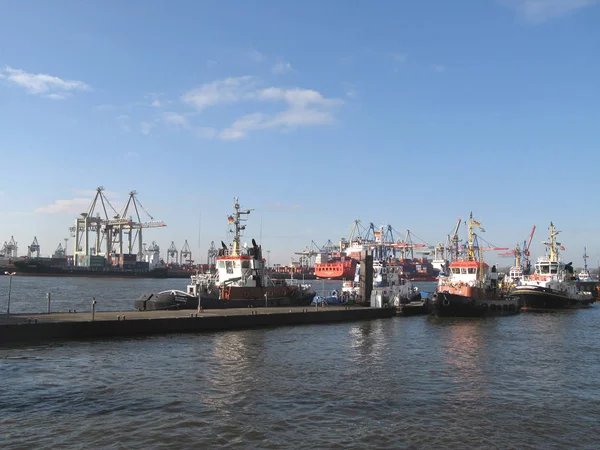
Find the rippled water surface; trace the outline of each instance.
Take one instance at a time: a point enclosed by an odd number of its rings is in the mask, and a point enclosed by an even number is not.
[[[222,447],[257,448],[540,448],[598,448],[595,429],[600,420],[600,392],[597,387],[600,358],[599,306],[590,309],[548,314],[523,313],[516,316],[485,319],[441,319],[413,317],[327,325],[286,327],[240,331],[56,343],[35,347],[4,348],[0,350],[0,439],[3,448],[199,448]],[[64,293],[63,304],[80,301],[79,296],[103,288],[107,309],[129,308],[141,291],[185,286],[186,280],[128,280],[131,284],[79,280],[73,298]],[[30,310],[38,306],[17,293],[26,286],[17,284],[13,281],[15,309]],[[46,288],[42,279],[23,278],[41,293],[42,308]],[[62,292],[69,292],[69,279],[54,281]],[[5,306],[6,296],[1,296],[0,308]]]

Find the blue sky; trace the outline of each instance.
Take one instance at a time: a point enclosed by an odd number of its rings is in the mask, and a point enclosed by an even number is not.
[[[592,0],[498,0],[338,2],[310,1],[296,2],[250,1],[2,2],[0,18],[0,149],[2,156],[2,181],[0,185],[0,242],[15,237],[23,254],[35,235],[47,255],[67,236],[77,214],[86,210],[96,187],[102,185],[118,210],[134,188],[145,208],[168,227],[147,232],[145,241],[156,240],[164,253],[172,240],[179,249],[187,238],[196,259],[205,261],[208,244],[227,238],[227,216],[237,195],[243,207],[253,208],[246,236],[261,238],[272,262],[287,263],[294,252],[348,235],[354,219],[411,231],[431,245],[441,241],[470,210],[486,229],[484,237],[496,246],[511,247],[527,238],[534,223],[538,228],[532,247],[534,256],[541,252],[550,220],[560,228],[565,258],[581,265],[584,245],[594,267],[600,258],[595,197],[599,184],[597,173],[600,126],[600,3]]]

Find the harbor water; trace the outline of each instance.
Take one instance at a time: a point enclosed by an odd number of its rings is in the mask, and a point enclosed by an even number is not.
[[[598,448],[594,430],[600,419],[600,392],[597,377],[600,360],[600,305],[589,309],[559,313],[524,313],[513,316],[479,319],[440,319],[424,316],[346,323],[120,339],[61,342],[0,348],[0,441],[4,449],[39,448],[269,448],[319,449],[326,448],[508,448],[531,449]],[[52,293],[52,311],[89,310],[92,297],[96,297],[98,310],[131,311],[134,300],[143,292],[185,288],[186,280],[140,280],[22,277],[12,279],[11,312],[45,312],[47,291]],[[0,277],[0,313],[5,314],[9,277]],[[312,282],[316,290],[339,288],[339,282]],[[432,291],[432,284],[423,284],[423,290]]]

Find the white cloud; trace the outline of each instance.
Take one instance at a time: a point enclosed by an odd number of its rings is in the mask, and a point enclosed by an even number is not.
[[[433,71],[438,73],[442,73],[446,71],[446,67],[443,65],[433,65],[432,68]]]
[[[69,96],[72,91],[87,91],[91,89],[89,85],[81,81],[73,80],[66,80],[58,77],[45,74],[37,74],[29,73],[19,69],[14,69],[8,66],[0,72],[0,78],[4,79],[11,83],[25,88],[28,93],[36,95],[41,95],[47,98],[58,100],[59,99],[64,99]]]
[[[268,114],[257,112],[245,115],[237,119],[229,126],[219,131],[209,128],[191,129],[194,134],[206,139],[218,138],[224,140],[236,140],[244,137],[251,131],[273,128],[279,128],[283,131],[288,131],[297,127],[330,124],[336,121],[331,111],[335,106],[343,104],[343,101],[324,97],[319,91],[308,89],[271,87],[257,88],[258,82],[252,76],[233,77],[205,84],[182,95],[182,101],[201,111],[211,106],[247,102],[270,103],[282,103],[287,107],[279,112],[272,112],[272,107]],[[172,112],[164,114],[163,119],[168,122],[186,128],[190,125],[186,116]]]
[[[521,18],[528,23],[539,24],[555,18],[563,17],[574,11],[585,7],[594,5],[600,2],[597,0],[499,0],[504,4],[514,9]]]
[[[246,56],[251,60],[254,62],[259,63],[263,62],[266,58],[262,53],[256,50],[253,50],[246,52]]]
[[[163,120],[167,123],[179,127],[185,127],[189,126],[188,120],[184,115],[173,112],[165,112],[163,115]]]
[[[151,104],[151,106],[158,108],[162,107],[162,103],[158,100],[153,100]]]
[[[53,204],[35,209],[35,213],[64,214],[77,215],[87,211],[89,207],[91,202],[91,198],[76,198],[68,200],[56,200]]]
[[[335,119],[329,108],[344,103],[340,100],[324,98],[319,92],[313,90],[293,89],[286,89],[271,87],[257,92],[256,98],[265,101],[278,101],[287,103],[287,109],[271,115],[260,113],[248,114],[234,121],[231,126],[219,132],[219,138],[225,140],[235,140],[245,137],[248,132],[274,128],[279,128],[286,131],[303,126],[325,125],[333,123]]]
[[[219,104],[232,103],[240,101],[246,97],[250,93],[253,88],[253,77],[249,76],[244,76],[240,77],[232,77],[205,84],[182,95],[182,101],[195,107],[196,109],[201,110],[207,107]]]
[[[294,71],[293,67],[292,67],[291,63],[287,62],[278,62],[271,68],[271,72],[275,74],[283,74]]]
[[[148,135],[150,134],[152,129],[154,126],[154,124],[149,122],[141,122],[140,125],[140,130],[143,135]]]

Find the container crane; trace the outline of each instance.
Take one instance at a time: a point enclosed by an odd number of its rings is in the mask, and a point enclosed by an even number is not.
[[[167,251],[167,254],[166,263],[169,264],[173,262],[177,263],[178,261],[178,251],[174,243],[174,241],[172,241],[170,246]]]
[[[34,238],[32,244],[28,246],[28,250],[27,257],[31,258],[34,253],[36,258],[39,258],[40,254],[40,246],[37,240],[37,237],[34,236]]]
[[[218,250],[215,245],[214,241],[211,241],[210,248],[209,246],[207,258],[207,263],[209,267],[214,267],[216,264],[216,258],[218,255]]]
[[[187,240],[185,240],[184,245],[181,250],[179,255],[180,257],[180,264],[193,264],[193,260],[190,258],[192,257],[192,253]]]

